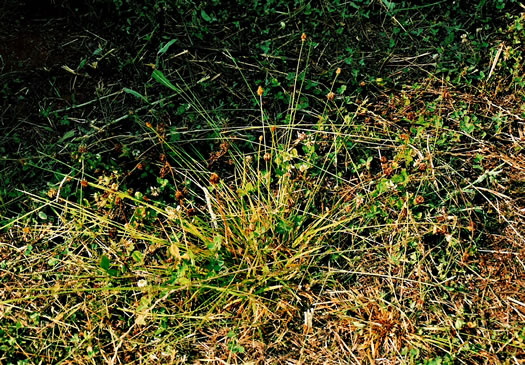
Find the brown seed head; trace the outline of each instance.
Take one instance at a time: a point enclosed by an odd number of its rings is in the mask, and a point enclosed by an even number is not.
[[[151,128],[152,128],[152,124],[150,122],[146,122],[146,127]]]
[[[305,42],[307,37],[305,33],[302,33],[301,37],[301,41],[304,42]]]
[[[178,190],[177,190],[175,194],[176,201],[177,200],[181,201],[180,200],[184,199],[184,193],[182,191]]]
[[[88,187],[88,181],[86,180],[82,180],[81,182],[81,186],[85,188]]]
[[[263,159],[268,162],[269,161],[271,160],[271,154],[267,152],[266,154],[265,152]]]
[[[219,183],[220,179],[220,178],[217,173],[212,173],[210,177],[210,183],[213,185],[215,185]]]
[[[329,92],[326,97],[327,97],[327,98],[329,101],[333,101],[335,98],[335,93],[331,92]]]
[[[424,203],[424,201],[425,201],[423,196],[419,195],[415,198],[415,204],[418,205]]]
[[[259,85],[257,92],[258,95],[261,96],[263,95],[264,89],[260,86]]]
[[[470,232],[474,232],[476,227],[475,223],[471,220],[469,222],[469,226],[467,228]]]
[[[339,75],[341,72],[341,68],[337,68],[336,71],[336,75]]]
[[[418,167],[419,171],[425,171],[427,167],[426,163],[422,162],[423,163],[420,163]]]
[[[360,84],[361,88],[362,87],[366,86],[366,82],[365,81],[361,81]]]
[[[57,196],[58,192],[55,188],[51,188],[47,193],[48,197],[51,198],[55,198]]]
[[[385,157],[387,156],[381,156],[380,161],[381,163],[385,163],[389,160]]]

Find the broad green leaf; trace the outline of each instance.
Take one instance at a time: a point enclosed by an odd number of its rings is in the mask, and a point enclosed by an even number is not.
[[[212,20],[212,18],[206,13],[204,9],[201,9],[201,15],[204,20],[208,22],[211,22]]]
[[[134,251],[132,254],[132,258],[133,258],[135,262],[140,263],[143,261],[144,255],[144,254],[139,251]]]
[[[100,260],[100,267],[107,271],[109,270],[110,266],[110,262],[109,258],[105,255],[103,255]]]
[[[72,137],[74,137],[76,132],[75,130],[70,130],[64,134],[59,140],[57,143],[60,143],[71,138]]]
[[[137,92],[131,89],[127,88],[123,88],[123,91],[136,97],[140,99],[141,99],[147,103],[149,103],[149,102],[144,96]]]
[[[111,269],[107,270],[107,273],[111,276],[115,277],[119,275],[119,271],[116,269]]]
[[[172,39],[163,46],[158,52],[159,55],[162,54],[166,53],[170,46],[174,44],[177,40],[178,39]]]
[[[178,88],[169,81],[162,72],[158,70],[154,70],[152,74],[152,77],[157,81],[163,85],[170,88],[175,91],[178,92],[180,92],[179,88]]]

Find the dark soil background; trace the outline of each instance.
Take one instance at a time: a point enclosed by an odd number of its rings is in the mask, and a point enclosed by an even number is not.
[[[217,128],[252,125],[259,115],[255,91],[260,84],[271,97],[263,101],[271,120],[281,122],[289,106],[289,96],[298,62],[307,70],[299,81],[304,88],[300,103],[305,109],[299,116],[304,122],[315,121],[314,113],[320,114],[337,68],[344,70],[334,86],[352,110],[351,103],[366,98],[373,104],[386,104],[390,94],[431,74],[442,78],[482,64],[486,75],[490,60],[489,49],[498,43],[504,34],[502,26],[508,21],[504,14],[520,11],[518,2],[437,2],[430,5],[419,2],[403,1],[389,9],[382,1],[331,2],[279,1],[258,2],[256,6],[244,1],[169,2],[125,1],[17,1],[3,0],[0,15],[0,154],[0,171],[4,178],[4,214],[20,195],[17,189],[32,191],[45,189],[51,175],[43,169],[39,173],[24,167],[26,162],[44,169],[43,162],[50,157],[62,159],[83,143],[92,144],[100,151],[110,150],[124,143],[117,136],[141,132],[128,116],[132,112],[143,120],[162,124],[166,128],[206,129],[206,124],[198,115],[187,112],[189,104],[198,101],[202,108],[217,121]],[[166,107],[148,114],[146,106],[134,96],[124,93],[123,88],[132,89],[154,101],[166,97],[167,90],[150,79],[153,68],[160,69],[170,80],[177,80],[191,90],[192,101],[173,95]],[[197,147],[205,158],[220,146],[204,143]],[[309,37],[300,59],[300,37],[303,32]],[[461,37],[466,34],[472,36],[474,46],[466,47]],[[169,42],[173,42],[166,54],[158,51]],[[75,135],[75,144],[63,137]],[[457,88],[467,87],[459,78]],[[474,80],[485,77],[476,73]],[[137,163],[132,160],[119,163]]]

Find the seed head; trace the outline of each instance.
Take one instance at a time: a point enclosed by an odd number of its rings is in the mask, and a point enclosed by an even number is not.
[[[301,38],[302,42],[305,42],[307,37],[306,34],[307,33],[302,33]]]
[[[85,188],[88,187],[88,181],[86,180],[82,180],[81,182],[81,186]]]
[[[262,87],[260,86],[259,85],[257,92],[258,95],[261,96],[262,96],[264,91]]]
[[[424,197],[420,195],[418,195],[415,199],[415,204],[418,205],[424,203]]]
[[[335,92],[334,94],[331,90],[331,92],[329,92],[326,96],[329,101],[333,101],[335,98]]]
[[[266,161],[270,161],[271,159],[271,154],[267,152],[267,153],[264,154],[263,159]]]
[[[336,71],[336,75],[339,75],[341,72],[341,68],[337,68]]]
[[[470,220],[469,222],[469,226],[467,228],[470,232],[474,232],[476,227],[475,223],[473,222],[475,221]]]
[[[175,194],[175,196],[176,200],[180,201],[181,200],[184,198],[184,193],[182,191],[178,190],[177,190]]]
[[[215,185],[219,183],[220,179],[220,178],[216,173],[212,173],[210,177],[210,183],[213,185]]]

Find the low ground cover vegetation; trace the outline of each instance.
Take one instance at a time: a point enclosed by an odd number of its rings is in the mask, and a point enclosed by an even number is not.
[[[98,0],[88,4],[71,1],[41,3],[39,9],[6,1],[0,36],[2,99],[0,169],[3,183],[0,192],[0,360],[8,364],[59,363],[383,363],[387,364],[516,363],[525,360],[525,183],[525,105],[523,61],[525,11],[518,1],[424,3],[380,0],[332,1],[273,1],[143,2]]]

